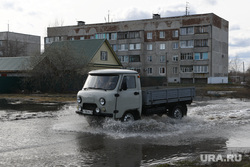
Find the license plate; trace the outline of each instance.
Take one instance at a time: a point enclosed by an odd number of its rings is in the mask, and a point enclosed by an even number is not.
[[[83,108],[82,113],[82,114],[93,115],[93,111],[91,110],[84,110]]]

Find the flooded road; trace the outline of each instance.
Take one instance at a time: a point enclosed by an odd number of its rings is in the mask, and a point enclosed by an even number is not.
[[[90,127],[86,121],[85,117],[75,114],[76,104],[72,104],[60,105],[51,103],[40,105],[27,105],[21,109],[17,106],[24,106],[18,102],[14,102],[1,107],[0,110],[0,166],[89,166],[152,166],[164,163],[169,163],[188,158],[197,158],[200,154],[209,153],[219,153],[239,151],[246,152],[250,152],[250,101],[235,99],[220,99],[218,100],[208,100],[196,101],[190,106],[188,106],[188,116],[180,120],[175,120],[165,116],[161,117],[156,116],[150,117],[146,117],[141,120],[131,123],[123,123],[109,119],[105,120],[102,126]]]

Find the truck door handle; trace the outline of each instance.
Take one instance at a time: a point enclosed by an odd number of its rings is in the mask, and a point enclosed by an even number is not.
[[[139,95],[139,92],[134,92],[134,95]]]

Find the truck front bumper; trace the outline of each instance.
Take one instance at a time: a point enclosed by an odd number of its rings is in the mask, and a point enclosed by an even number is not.
[[[113,117],[113,115],[114,114],[110,113],[97,112],[94,110],[90,110],[82,109],[82,108],[78,106],[78,108],[76,112],[77,114],[82,115],[93,116],[108,117]]]

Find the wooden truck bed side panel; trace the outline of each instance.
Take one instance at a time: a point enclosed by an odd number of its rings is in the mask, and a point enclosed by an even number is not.
[[[143,105],[156,105],[165,103],[169,103],[180,102],[189,101],[193,99],[195,95],[195,88],[193,87],[191,88],[173,88],[151,89],[143,90],[142,93],[142,101]]]

